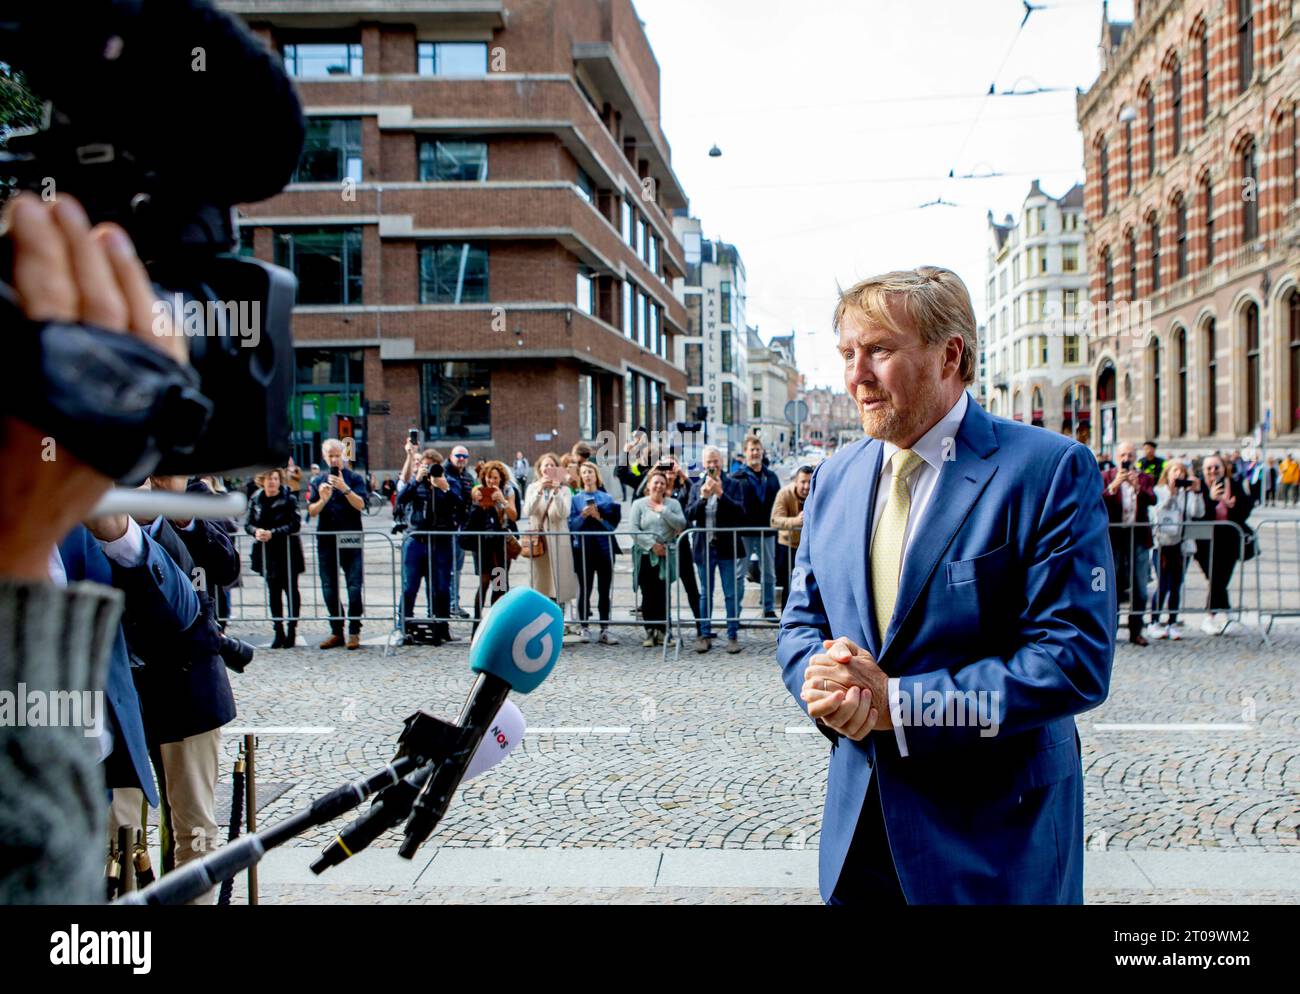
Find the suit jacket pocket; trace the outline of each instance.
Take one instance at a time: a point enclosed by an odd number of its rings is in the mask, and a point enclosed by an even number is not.
[[[973,558],[947,563],[946,568],[948,585],[953,586],[978,580],[997,580],[1006,576],[1012,560],[1012,551],[1010,543],[1005,543],[996,549]]]

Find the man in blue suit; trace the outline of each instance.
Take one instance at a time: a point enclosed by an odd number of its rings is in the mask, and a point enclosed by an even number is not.
[[[199,615],[199,600],[188,575],[179,568],[169,555],[132,520],[124,515],[94,520],[95,534],[80,524],[59,544],[53,569],[62,568],[64,582],[87,580],[118,588],[126,592],[126,611],[156,633],[177,635],[190,627]],[[132,676],[132,665],[123,630],[119,624],[113,643],[104,694],[110,706],[101,751],[105,766],[106,785],[110,788],[134,788],[142,790],[150,805],[157,807],[159,799],[150,762],[139,698]]]
[[[1116,619],[1114,571],[1096,461],[1086,448],[1061,435],[988,416],[965,394],[975,370],[976,327],[969,296],[957,275],[945,269],[924,267],[865,280],[843,293],[835,317],[847,389],[858,403],[866,436],[817,467],[804,511],[804,526],[777,649],[786,687],[832,742],[819,860],[822,899],[834,904],[1082,902],[1083,800],[1080,748],[1073,715],[1099,705],[1108,693]]]

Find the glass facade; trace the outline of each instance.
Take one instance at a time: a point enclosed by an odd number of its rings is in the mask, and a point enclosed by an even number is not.
[[[296,78],[315,78],[333,76],[354,76],[362,74],[362,45],[358,43],[339,42],[335,43],[291,43],[283,46],[282,56],[287,74]]]
[[[417,71],[420,76],[482,76],[488,73],[488,45],[482,42],[419,42],[417,46]]]
[[[467,242],[457,243],[434,243],[422,245],[420,249],[420,303],[480,303],[488,301],[488,251],[485,245]]]
[[[437,140],[421,142],[419,149],[418,160],[419,180],[424,182],[443,181],[485,181],[488,177],[488,147],[486,142],[476,141],[450,141]]]
[[[295,382],[291,409],[292,431],[292,452],[296,462],[304,468],[321,461],[320,447],[325,438],[330,437],[333,415],[362,415],[364,402],[363,351],[357,349],[297,348],[295,352]]]
[[[291,181],[296,183],[315,182],[340,182],[344,180],[362,181],[361,121],[357,118],[335,118],[307,117],[303,151]]]
[[[422,427],[428,438],[455,440],[487,439],[491,437],[490,366],[485,362],[429,361],[421,364],[421,397]]]
[[[298,279],[297,304],[341,305],[362,303],[362,233],[360,227],[330,227],[326,228],[298,228],[274,231],[274,262],[293,272]]]

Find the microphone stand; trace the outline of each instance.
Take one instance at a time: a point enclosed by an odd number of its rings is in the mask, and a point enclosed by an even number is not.
[[[407,775],[428,765],[430,771],[461,747],[461,735],[456,727],[421,710],[409,718],[399,741],[399,753],[392,763],[366,778],[342,785],[313,801],[308,808],[256,833],[245,836],[207,856],[163,876],[148,887],[130,893],[112,903],[126,905],[180,905],[195,899],[213,887],[260,862],[267,852],[311,828],[322,825],[357,807],[378,791],[383,798],[389,789],[401,784]]]

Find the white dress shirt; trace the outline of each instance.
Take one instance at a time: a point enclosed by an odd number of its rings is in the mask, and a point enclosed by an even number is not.
[[[956,439],[969,404],[968,393],[963,389],[960,397],[947,414],[913,445],[912,449],[923,461],[922,465],[912,472],[908,482],[911,498],[903,548],[900,576],[905,569],[907,554],[927,510],[944,463],[955,460]],[[892,482],[891,459],[900,447],[885,441],[882,467],[876,488],[872,536],[888,501]],[[900,755],[906,757],[908,753],[902,718],[898,678],[889,678],[888,683],[889,707]],[[889,619],[881,619],[882,635]]]

